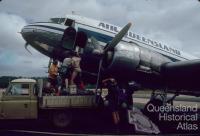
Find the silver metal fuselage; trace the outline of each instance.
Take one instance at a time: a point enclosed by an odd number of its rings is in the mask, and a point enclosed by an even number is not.
[[[124,80],[134,80],[148,84],[152,85],[152,82],[158,84],[160,78],[156,76],[159,75],[161,68],[162,64],[169,62],[187,60],[195,59],[197,58],[183,52],[158,43],[151,40],[146,39],[143,37],[136,36],[134,37],[132,32],[128,32],[127,36],[113,49],[115,50],[108,52],[106,64],[103,65],[105,73]],[[82,31],[88,36],[87,43],[82,53],[83,57],[83,70],[92,73],[97,73],[98,71],[99,58],[92,54],[92,50],[102,48],[108,43],[110,42],[117,32],[120,28],[113,26],[109,24],[96,21],[85,18],[79,17],[69,16],[74,19],[75,23],[73,27],[75,28],[76,32]],[[21,32],[24,39],[34,48],[43,54],[48,56],[51,58],[56,58],[54,51],[59,49],[59,52],[64,52],[68,49],[61,48],[60,42],[63,36],[65,29],[69,27],[67,25],[49,22],[40,22],[25,26]]]
[[[52,23],[33,23],[35,24],[31,24],[24,27],[21,32],[23,37],[26,41],[29,44],[34,48],[43,54],[49,56],[47,57],[52,57],[51,54],[52,56],[51,52],[53,50],[49,50],[49,48],[59,48],[58,45],[61,40],[62,37],[65,29],[68,27],[63,25]],[[46,45],[48,46],[45,46]]]

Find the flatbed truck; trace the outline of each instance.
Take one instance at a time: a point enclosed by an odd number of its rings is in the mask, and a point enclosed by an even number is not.
[[[97,104],[97,99],[99,100],[95,93],[91,93],[89,90],[84,93],[74,93],[61,96],[49,95],[44,95],[43,88],[44,83],[42,79],[39,79],[36,83],[36,80],[32,79],[16,79],[11,81],[8,87],[5,92],[0,93],[0,120],[13,120],[28,119],[26,120],[35,119],[40,119],[44,118],[48,119],[52,122],[54,126],[61,128],[67,127],[71,123],[72,119],[82,118],[87,120],[98,119],[98,121],[95,120],[95,124],[104,124],[109,122],[110,119],[111,122],[111,116],[106,116],[112,113],[101,105]],[[160,132],[157,126],[137,109],[134,106],[132,110],[127,110],[128,115],[125,114],[123,115],[128,117],[128,122],[126,122],[130,125],[126,127],[133,131],[135,127],[135,130],[137,133],[141,133],[156,134],[160,133]]]
[[[43,80],[40,79],[37,83],[35,79],[16,79],[11,81],[6,91],[0,94],[0,120],[23,119],[38,119],[43,117],[48,118],[49,118],[56,127],[65,127],[71,123],[72,117],[76,111],[80,112],[82,110],[92,109],[96,110],[95,95],[94,93],[77,94],[61,96],[43,95]]]

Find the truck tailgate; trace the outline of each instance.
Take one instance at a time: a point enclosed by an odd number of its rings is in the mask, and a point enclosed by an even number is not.
[[[70,96],[44,96],[40,99],[40,103],[39,104],[41,108],[57,108],[70,107],[74,108],[75,107],[90,107],[95,106],[95,95],[72,95]]]

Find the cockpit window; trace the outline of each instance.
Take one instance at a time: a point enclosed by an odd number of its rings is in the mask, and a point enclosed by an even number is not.
[[[64,23],[66,18],[51,18],[50,21],[54,23],[58,23],[59,24]]]
[[[69,26],[74,27],[74,20],[70,19],[67,19],[65,23],[66,26]]]

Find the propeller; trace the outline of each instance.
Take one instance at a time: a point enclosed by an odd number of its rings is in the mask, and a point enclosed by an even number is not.
[[[25,45],[25,49],[32,55],[31,51],[29,50],[27,49],[29,48],[27,48],[29,44],[26,42]]]
[[[127,25],[122,28],[120,32],[116,35],[115,36],[110,43],[108,43],[101,54],[102,54],[99,64],[98,74],[97,76],[96,89],[96,93],[99,85],[99,84],[101,69],[103,62],[103,58],[107,52],[115,48],[117,45],[122,39],[126,34],[130,28],[132,24],[133,23],[128,23]]]
[[[120,29],[122,30],[116,35],[115,36],[112,40],[106,47],[104,50],[103,54],[104,52],[104,54],[108,51],[114,48],[122,39],[126,34],[130,28],[132,24],[133,23],[128,23],[127,25],[122,28],[124,29]]]

